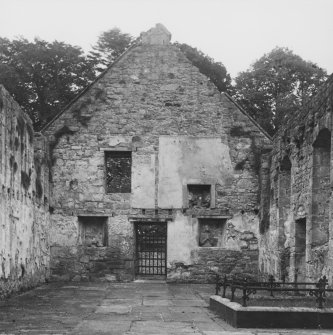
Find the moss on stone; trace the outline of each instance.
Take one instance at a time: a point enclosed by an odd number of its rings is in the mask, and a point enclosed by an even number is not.
[[[55,162],[56,158],[55,160],[53,153],[54,153],[54,150],[58,144],[61,138],[66,135],[72,135],[76,132],[72,130],[67,126],[64,126],[58,130],[54,135],[54,140],[50,142],[49,146],[50,154],[51,166],[53,166]]]
[[[31,182],[31,170],[29,170],[29,174],[28,174],[24,171],[22,169],[21,174],[21,183],[25,190],[27,191],[29,189]]]
[[[12,168],[14,163],[14,157],[15,156],[11,155],[9,161],[11,169]]]
[[[255,172],[259,175],[261,164],[261,151],[257,146],[254,138],[251,138],[251,151],[253,155],[253,167]]]
[[[92,102],[90,97],[89,97],[86,99],[81,101],[81,103],[78,103],[72,111],[72,114],[75,119],[81,124],[85,127],[89,126],[88,125],[88,122],[91,118],[93,116],[89,115],[82,115],[82,110],[87,108]],[[95,94],[98,95],[98,94],[99,93]]]
[[[27,130],[29,137],[29,143],[32,144],[33,142],[34,136],[34,132],[33,127],[29,124],[27,124]]]
[[[14,162],[13,166],[13,170],[14,174],[16,173],[18,169],[18,165],[17,162]]]
[[[16,152],[19,148],[19,140],[16,136],[15,138],[14,145],[15,147]]]
[[[243,170],[245,166],[247,159],[248,158],[244,159],[236,164],[235,169],[237,171]]]
[[[235,137],[248,137],[252,134],[248,131],[246,131],[242,128],[244,127],[239,126],[235,126],[230,129],[230,136]]]
[[[43,188],[42,183],[40,179],[40,177],[39,175],[36,179],[35,185],[36,187],[36,196],[40,199],[42,198],[43,194]]]
[[[16,128],[21,139],[23,138],[25,127],[25,121],[21,115],[20,114],[17,118],[17,123]]]

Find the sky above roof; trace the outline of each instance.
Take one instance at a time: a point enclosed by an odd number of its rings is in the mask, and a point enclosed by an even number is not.
[[[57,40],[80,46],[86,51],[90,50],[92,45],[96,43],[99,33],[118,26],[122,31],[137,37],[140,33],[149,29],[157,23],[161,23],[172,33],[172,40],[188,44],[199,49],[217,61],[222,62],[234,78],[238,72],[245,71],[257,59],[269,52],[276,46],[287,47],[306,60],[312,61],[327,70],[330,75],[333,71],[333,0],[0,0],[1,19],[0,24],[0,37],[14,38],[20,35],[29,39],[36,37],[49,41]]]

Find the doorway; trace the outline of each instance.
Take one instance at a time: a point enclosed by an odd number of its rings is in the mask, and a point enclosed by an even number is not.
[[[136,261],[135,272],[136,276],[154,278],[158,279],[161,278],[165,279],[166,275],[167,243],[167,223],[153,223],[151,222],[147,223],[141,222],[135,224],[136,240]]]

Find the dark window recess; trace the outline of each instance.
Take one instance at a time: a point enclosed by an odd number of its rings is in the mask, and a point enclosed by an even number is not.
[[[106,178],[106,193],[131,193],[131,171],[132,159],[131,152],[113,151],[114,152],[105,152]]]
[[[188,200],[189,208],[210,208],[211,200],[211,185],[188,185]]]
[[[305,281],[306,275],[306,220],[307,219],[303,218],[295,221],[295,271],[297,275],[297,281]]]
[[[93,247],[102,247],[108,245],[107,217],[79,217],[79,221],[81,234],[82,243],[86,246]]]

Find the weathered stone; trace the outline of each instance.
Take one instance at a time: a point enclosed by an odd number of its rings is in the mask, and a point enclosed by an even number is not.
[[[73,277],[72,280],[72,281],[77,282],[81,281],[81,276],[79,275],[77,275]]]
[[[49,277],[49,216],[48,212],[50,199],[49,195],[47,159],[47,145],[44,137],[39,134],[34,135],[31,121],[5,89],[0,84],[0,186],[1,190],[0,213],[0,298],[13,292],[34,286]]]
[[[52,202],[55,209],[52,219],[52,245],[59,247],[80,246],[67,260],[58,253],[53,253],[52,272],[61,274],[66,265],[67,271],[75,275],[77,271],[102,278],[115,275],[119,278],[134,278],[136,257],[135,242],[136,224],[143,222],[168,222],[167,239],[167,257],[168,274],[169,278],[206,281],[208,277],[205,261],[210,262],[210,267],[217,268],[220,259],[219,252],[209,253],[201,259],[202,253],[192,252],[199,248],[199,222],[206,218],[222,222],[220,228],[214,230],[209,241],[202,246],[208,249],[216,245],[222,253],[222,248],[238,250],[237,260],[233,259],[243,269],[242,253],[255,248],[258,235],[258,216],[253,214],[254,208],[258,208],[259,174],[257,163],[261,150],[270,146],[270,139],[247,114],[236,105],[228,95],[220,94],[214,85],[192,65],[178,48],[169,43],[171,35],[162,25],[158,25],[142,35],[142,41],[125,53],[121,58],[63,113],[42,131],[52,144],[55,135],[65,127],[75,131],[65,138],[59,138],[51,153],[53,165],[51,173],[53,182]],[[81,222],[93,221],[102,216],[106,218],[106,231],[91,235],[106,237],[103,243],[94,242],[89,246],[84,244]],[[111,172],[121,166],[120,161],[113,157],[131,157],[125,168],[120,168],[116,174]],[[76,116],[81,108],[89,118],[83,125]],[[242,169],[237,169],[236,164],[242,160],[247,160]],[[245,232],[253,234],[247,239],[254,244],[244,243]],[[126,188],[122,188],[125,184],[120,181],[126,169]],[[175,263],[183,263],[185,267],[179,270],[175,267]],[[192,190],[205,189],[204,196]],[[101,99],[97,92],[102,91],[105,98]],[[104,253],[112,249],[114,255]],[[107,176],[103,173],[106,165]]]
[[[301,109],[291,115],[274,138],[270,170],[270,180],[267,181],[267,168],[263,181],[262,204],[265,209],[262,213],[259,263],[262,274],[272,274],[277,278],[289,280],[308,281],[317,280],[325,274],[332,285],[331,271],[333,264],[332,226],[328,223],[332,221],[331,168],[332,147],[331,149],[333,85],[332,75],[322,86],[317,95],[308,100]]]

